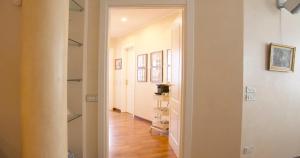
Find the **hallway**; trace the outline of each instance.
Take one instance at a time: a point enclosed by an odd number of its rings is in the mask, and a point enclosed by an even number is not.
[[[175,154],[169,146],[168,137],[164,136],[161,136],[153,131],[153,136],[149,133],[150,123],[139,119],[134,119],[131,114],[125,113],[113,112],[109,112],[109,150],[110,158],[176,158]]]

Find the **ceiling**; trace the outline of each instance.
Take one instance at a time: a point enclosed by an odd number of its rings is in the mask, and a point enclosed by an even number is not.
[[[110,11],[109,32],[110,38],[114,38],[125,35],[135,30],[143,27],[155,21],[168,16],[178,13],[181,9],[143,9],[123,8],[111,8]]]

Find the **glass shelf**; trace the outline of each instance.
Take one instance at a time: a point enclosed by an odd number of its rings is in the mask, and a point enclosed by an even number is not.
[[[68,123],[69,123],[83,116],[81,115],[83,114],[72,114],[72,115],[68,117]]]
[[[81,12],[85,9],[77,2],[75,1],[77,0],[69,0],[69,7],[70,11],[76,11]]]
[[[70,46],[74,46],[81,47],[83,44],[77,41],[70,38],[68,39],[68,43]]]
[[[66,81],[71,82],[82,82],[82,79],[69,79]]]

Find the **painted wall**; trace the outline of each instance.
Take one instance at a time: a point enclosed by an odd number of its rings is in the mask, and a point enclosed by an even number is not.
[[[98,68],[99,64],[98,61],[99,39],[98,41],[99,25],[99,10],[100,5],[98,0],[85,0],[85,23],[84,29],[85,27],[84,46],[84,56],[83,54],[84,61],[83,66],[84,64],[83,73],[83,90],[84,98],[88,95],[98,96],[98,74],[100,70]],[[84,157],[89,158],[98,158],[98,102],[84,102],[83,107],[83,127],[84,125],[83,132],[83,151]]]
[[[143,28],[129,34],[125,36],[114,39],[115,50],[115,58],[122,58],[124,67],[126,67],[126,58],[126,52],[124,49],[132,45],[135,53],[135,58],[140,54],[148,54],[148,76],[147,82],[135,82],[135,101],[134,114],[145,119],[152,120],[153,112],[153,107],[156,103],[153,99],[153,95],[156,90],[156,83],[150,83],[150,52],[162,50],[164,51],[164,59],[166,60],[166,50],[171,48],[171,29],[174,22],[178,15],[176,14],[171,16],[165,17]],[[114,102],[116,107],[121,108],[126,104],[126,88],[125,84],[126,80],[126,69],[120,70],[115,70],[115,95]],[[164,69],[164,82],[166,82],[166,72]],[[166,61],[163,63],[166,64]],[[163,67],[166,69],[166,66]],[[136,75],[136,73],[132,75]]]
[[[194,96],[193,118],[192,141],[192,149],[191,158],[216,158],[220,157],[229,158],[240,158],[242,116],[243,94],[243,5],[243,1],[239,0],[219,0],[215,1],[205,0],[196,0],[195,17],[195,51]]]
[[[108,94],[109,92],[108,101],[108,107],[111,111],[113,109],[114,105],[114,90],[115,92],[114,85],[114,78],[115,80],[114,75],[115,70],[114,63],[114,50],[113,48],[109,48],[108,57],[108,75],[109,73],[108,78]]]
[[[277,9],[275,0],[245,0],[244,41],[244,86],[249,86],[257,89],[256,97],[257,101],[253,102],[244,102],[243,123],[243,146],[254,147],[252,154],[246,155],[242,155],[243,158],[291,158],[296,156],[300,156],[300,117],[299,113],[300,109],[300,71],[299,54],[296,54],[295,73],[285,73],[266,71],[268,48],[268,44],[272,42],[290,45],[300,48],[300,14],[292,15],[285,10],[281,11]]]
[[[21,106],[22,140],[22,158],[43,157],[67,157],[67,81],[67,53],[68,45],[69,1],[65,0],[42,1],[28,0],[23,2],[22,7],[22,46],[21,69]]]
[[[20,41],[20,15],[21,8],[14,6],[11,0],[1,0],[0,5],[0,20],[2,21],[0,27],[0,75],[1,73],[0,82],[0,128],[0,158],[20,158],[21,147],[20,118]]]

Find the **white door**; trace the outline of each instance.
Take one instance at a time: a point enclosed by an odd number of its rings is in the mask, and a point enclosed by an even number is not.
[[[134,96],[135,78],[136,74],[135,73],[135,54],[133,48],[129,48],[131,49],[127,49],[127,66],[126,89],[126,111],[129,113],[134,114]]]
[[[172,85],[170,89],[170,125],[169,138],[169,142],[175,153],[179,158],[180,132],[181,124],[180,126],[181,114],[181,91],[182,69],[182,24],[181,20],[176,20],[172,29],[172,52],[171,59],[172,57],[171,70],[171,83]]]

